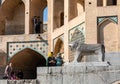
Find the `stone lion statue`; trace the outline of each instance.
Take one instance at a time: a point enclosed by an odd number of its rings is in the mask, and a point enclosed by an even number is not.
[[[81,44],[78,42],[72,42],[74,43],[70,43],[69,46],[73,52],[74,50],[75,52],[74,58],[73,62],[78,62],[77,59],[80,58],[81,59],[83,55],[82,56],[83,51],[84,53],[87,52],[85,53],[90,52],[94,52],[94,54],[97,54],[98,58],[99,61],[102,62],[104,61],[105,55],[105,48],[103,44]],[[80,59],[80,61],[81,61],[81,60]]]

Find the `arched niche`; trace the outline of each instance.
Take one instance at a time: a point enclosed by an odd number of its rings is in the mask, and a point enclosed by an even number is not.
[[[78,13],[77,14],[79,15],[85,11],[84,2],[84,0],[77,0],[77,11]]]
[[[63,17],[64,13],[64,0],[52,0],[54,1],[53,6],[54,7],[53,10],[53,30],[60,27],[64,24],[64,15]],[[61,23],[62,21],[62,25]],[[62,15],[62,16],[61,17],[61,15]]]
[[[118,51],[118,33],[117,24],[111,20],[109,19],[105,19],[102,23],[98,25],[98,43],[104,44],[105,46],[106,53],[107,52],[113,52]]]
[[[16,1],[10,0],[5,0],[3,4],[1,6],[1,10],[5,18],[3,23],[0,24],[3,25],[2,28],[3,29],[1,34],[9,35],[24,34],[25,32],[25,5],[22,0],[14,0]]]
[[[59,38],[58,39],[56,42],[54,49],[54,54],[56,57],[57,53],[63,53],[64,51],[64,45],[63,41]]]
[[[25,49],[17,53],[11,58],[9,62],[11,62],[13,64],[13,68],[16,73],[18,70],[22,70],[24,74],[24,78],[27,79],[35,79],[36,77],[37,71],[36,73],[36,68],[39,67],[46,66],[46,59],[40,54],[35,51],[28,48]]]
[[[42,22],[40,25],[40,33],[43,33],[43,19],[44,13],[43,15],[44,11],[44,10],[47,6],[47,0],[32,0],[31,3],[31,10],[30,21],[31,19],[30,24],[30,33],[34,33],[35,28],[34,30],[33,20],[34,16],[39,17],[41,22]]]
[[[69,0],[69,11],[68,9],[69,15],[69,19],[68,17],[69,21],[76,17],[85,11],[84,0],[76,0],[72,1],[74,0]]]

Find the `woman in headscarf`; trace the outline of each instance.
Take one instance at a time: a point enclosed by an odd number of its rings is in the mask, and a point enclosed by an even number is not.
[[[54,55],[53,57],[53,52],[49,52],[51,53],[48,53],[48,61],[47,59],[48,63],[48,66],[55,66],[56,65],[56,61]]]

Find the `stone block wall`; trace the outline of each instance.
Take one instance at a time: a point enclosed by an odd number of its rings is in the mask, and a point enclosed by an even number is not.
[[[0,84],[38,84],[36,81],[38,80],[34,80],[30,79],[32,80],[0,80]]]
[[[120,80],[120,66],[107,66],[102,63],[103,64],[98,63],[98,65],[94,65],[94,62],[93,64],[94,66],[89,65],[85,65],[85,66],[79,64],[73,65],[70,64],[62,67],[42,67],[44,68],[38,67],[37,72],[37,79],[39,82],[39,84],[111,84],[115,82],[116,81]]]

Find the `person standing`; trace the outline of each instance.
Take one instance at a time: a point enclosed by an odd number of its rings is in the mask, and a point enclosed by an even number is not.
[[[12,67],[12,63],[9,63],[6,67],[4,73],[8,78],[9,80],[11,77],[11,73],[13,69]]]
[[[36,33],[36,29],[37,23],[37,16],[34,16],[33,19],[33,23],[34,29],[34,33]]]
[[[39,15],[37,18],[36,29],[36,33],[42,33],[42,31],[41,27],[42,21],[41,22]]]

